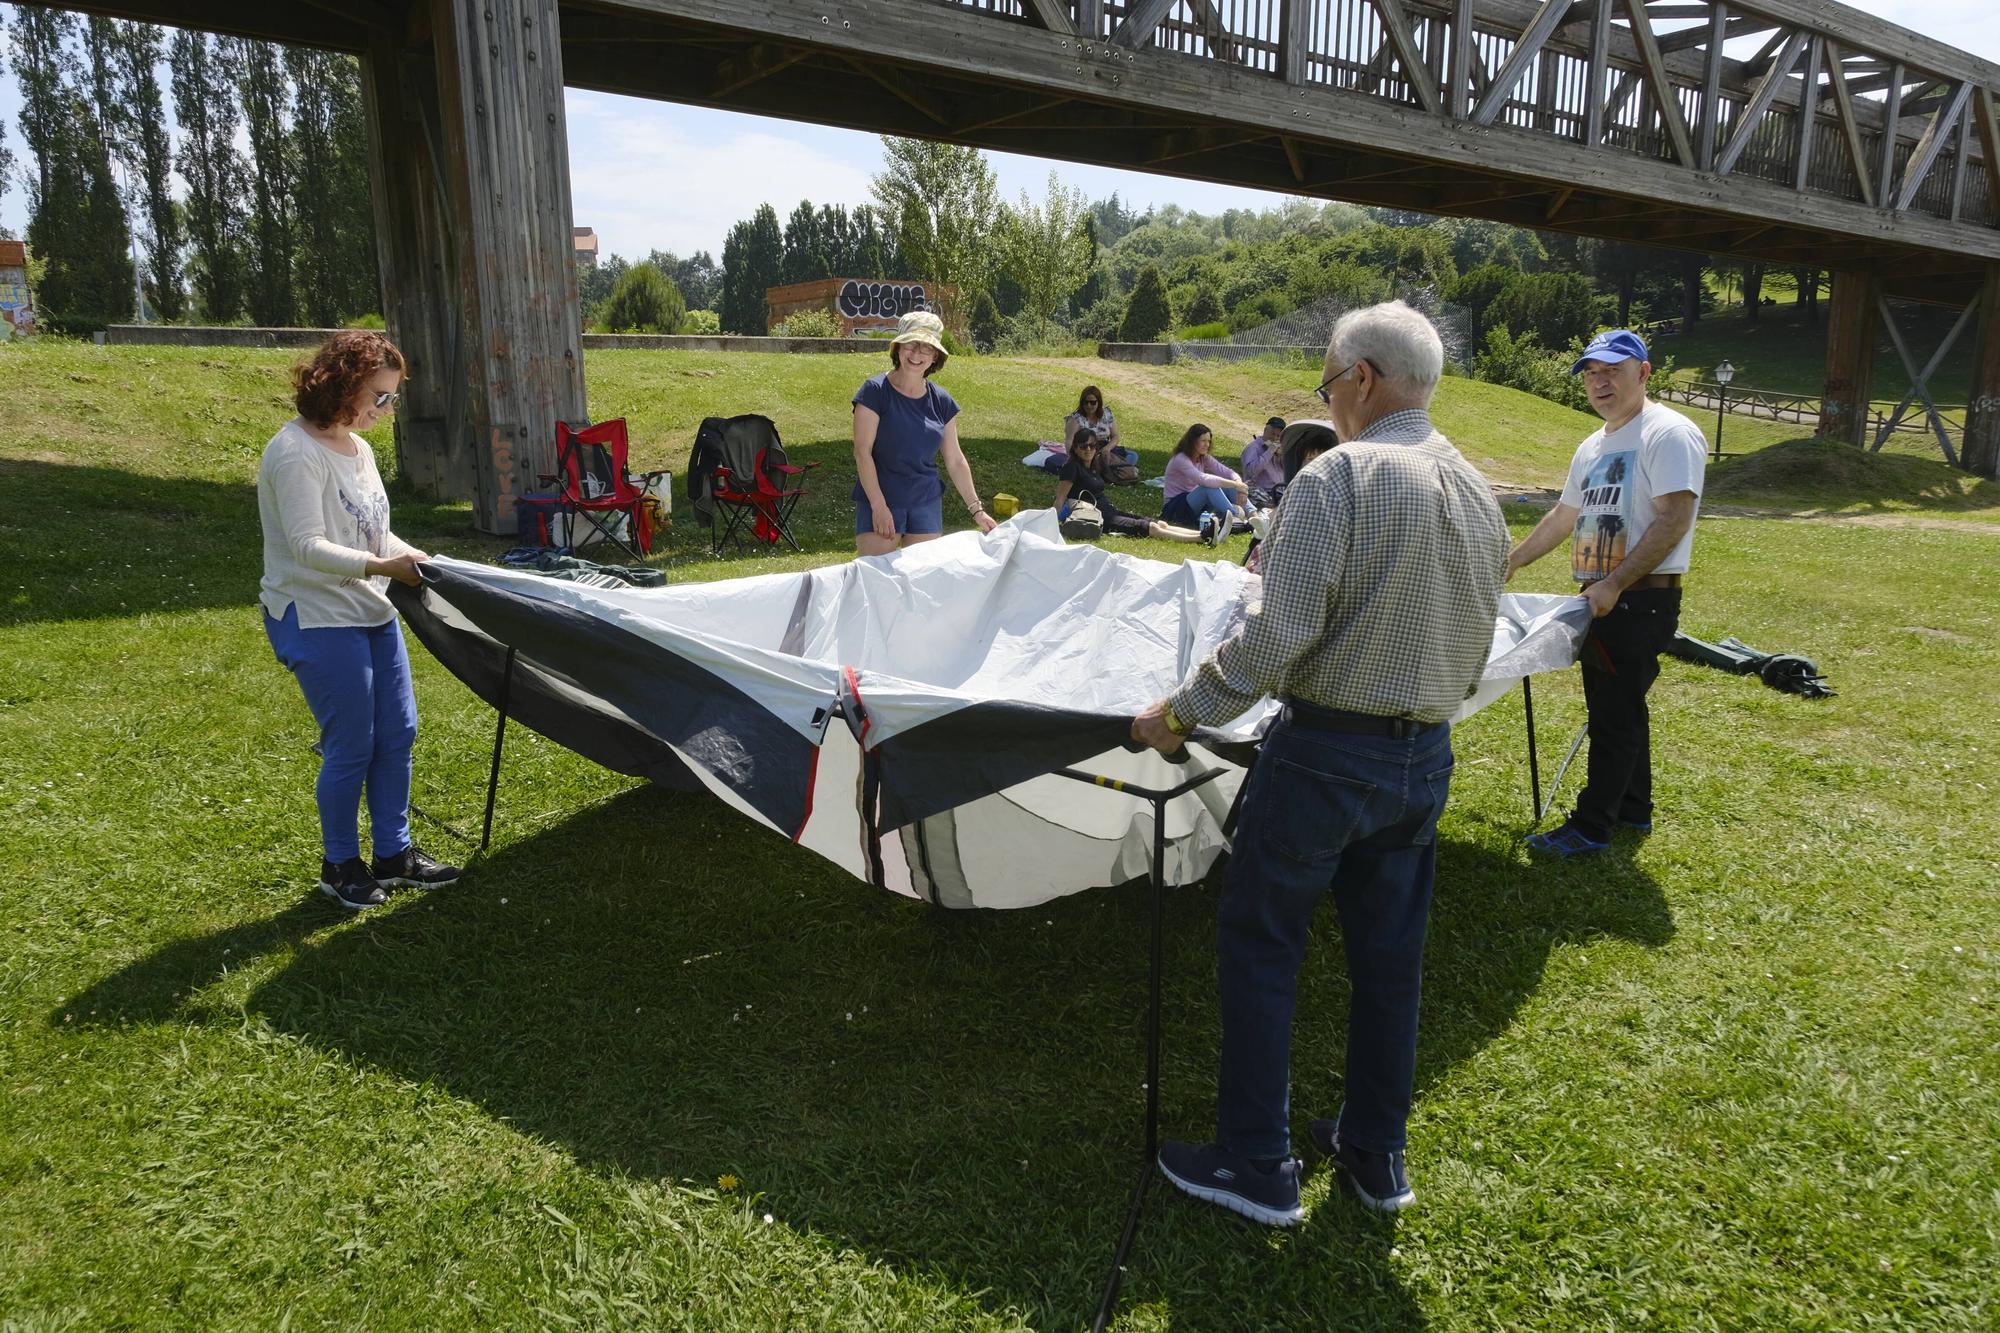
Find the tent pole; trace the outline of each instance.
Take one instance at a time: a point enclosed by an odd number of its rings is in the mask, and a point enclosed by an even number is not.
[[[1526,720],[1526,735],[1531,784],[1531,806],[1537,823],[1542,816],[1542,810],[1531,681],[1530,675],[1523,675],[1522,682]]]
[[[501,685],[495,738],[489,774],[489,782],[485,804],[482,836],[479,849],[482,854],[489,848],[501,758],[505,732],[516,649],[510,645],[507,652]]]

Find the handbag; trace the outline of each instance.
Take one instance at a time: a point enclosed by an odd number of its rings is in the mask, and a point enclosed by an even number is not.
[[[1102,537],[1104,529],[1104,517],[1098,506],[1088,498],[1079,498],[1070,505],[1068,515],[1061,520],[1058,528],[1065,539],[1076,541],[1095,541]]]

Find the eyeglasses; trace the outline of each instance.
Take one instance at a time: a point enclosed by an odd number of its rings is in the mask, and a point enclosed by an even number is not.
[[[373,399],[375,408],[379,410],[386,408],[392,410],[400,404],[401,396],[400,391],[379,391],[374,394]]]
[[[1325,380],[1314,392],[1322,403],[1330,407],[1330,387],[1336,382],[1360,365],[1363,361],[1357,360],[1339,372]]]

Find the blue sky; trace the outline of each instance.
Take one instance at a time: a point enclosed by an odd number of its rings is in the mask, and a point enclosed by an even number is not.
[[[718,255],[728,226],[768,201],[783,215],[803,199],[852,206],[870,201],[869,180],[881,169],[880,140],[874,136],[783,121],[572,90],[567,99],[575,219],[597,231],[604,252],[636,256],[655,248],[686,254],[701,248]],[[990,154],[1003,198],[1041,197],[1049,171],[1095,199],[1115,192],[1136,207],[1173,203],[1200,213],[1275,204],[1280,195],[1006,154]],[[2000,62],[2000,21],[1993,0],[1863,0],[1855,7]],[[21,157],[17,91],[10,67],[0,71],[0,116],[7,121],[7,144]],[[19,233],[26,225],[24,196],[17,186],[0,198],[0,223]]]

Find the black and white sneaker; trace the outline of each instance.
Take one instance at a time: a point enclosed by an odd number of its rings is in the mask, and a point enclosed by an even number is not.
[[[1267,1171],[1213,1143],[1198,1145],[1169,1139],[1162,1145],[1157,1159],[1160,1169],[1172,1184],[1193,1197],[1219,1205],[1259,1223],[1272,1226],[1292,1226],[1304,1218],[1300,1189],[1301,1163],[1295,1158],[1286,1158]]]
[[[1199,522],[1199,530],[1201,543],[1210,547],[1216,546],[1219,540],[1217,522],[1214,512],[1205,511],[1201,516]]]
[[[1332,1160],[1337,1173],[1346,1179],[1353,1192],[1364,1207],[1377,1213],[1395,1213],[1414,1204],[1417,1199],[1408,1179],[1402,1152],[1381,1153],[1364,1150],[1341,1142],[1336,1119],[1316,1119],[1310,1125],[1310,1135],[1315,1145]]]
[[[323,859],[318,889],[344,908],[357,911],[381,905],[387,902],[387,895],[361,859],[354,857],[337,864]]]
[[[413,845],[393,856],[375,858],[372,867],[374,878],[384,886],[428,888],[450,883],[461,876],[460,868],[435,861],[420,849]]]

